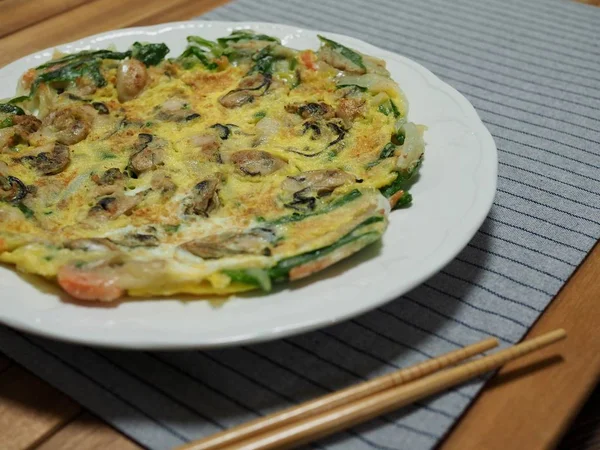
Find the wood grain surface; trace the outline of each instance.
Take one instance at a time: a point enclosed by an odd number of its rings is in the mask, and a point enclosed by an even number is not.
[[[23,28],[30,27],[35,23],[43,21],[51,17],[67,11],[90,0],[70,0],[44,1],[28,2],[21,0],[2,0],[1,4],[2,8],[2,18],[0,30],[0,36],[5,36]],[[23,6],[29,4],[29,9]]]
[[[505,366],[490,383],[451,433],[440,449],[446,450],[480,449],[499,450],[520,448],[527,449],[546,449],[555,447],[573,419],[599,380],[600,366],[600,304],[600,244],[597,245],[526,336],[532,337],[559,327],[567,330],[568,338],[552,347]]]
[[[102,421],[86,412],[76,418],[54,434],[48,437],[41,445],[37,446],[37,450],[137,450],[142,448]]]
[[[52,434],[81,411],[81,407],[76,403],[40,379],[15,364],[0,373],[0,445],[3,450],[30,448]]]
[[[206,0],[202,1],[186,0],[96,0],[85,3],[56,15],[30,25],[6,36],[0,38],[0,66],[21,57],[39,50],[87,36],[105,31],[133,26],[153,24],[168,21],[184,20],[201,14],[225,2],[224,0]],[[57,0],[46,0],[39,3],[52,3]],[[20,2],[23,4],[32,3],[32,0]]]
[[[540,354],[507,366],[496,376],[441,445],[442,450],[497,449],[536,450],[554,448],[598,381],[600,372],[600,286],[600,248],[598,244],[530,332],[531,337],[559,327],[566,328],[569,338]],[[225,0],[1,0],[2,12],[0,19],[0,67],[16,59],[41,49],[112,29],[190,19],[226,2]],[[17,449],[70,450],[103,449],[130,450],[140,448],[128,438],[93,416],[56,389],[0,355],[0,449],[5,450]],[[600,5],[600,0],[581,0],[585,3]],[[559,355],[551,360],[543,357]]]

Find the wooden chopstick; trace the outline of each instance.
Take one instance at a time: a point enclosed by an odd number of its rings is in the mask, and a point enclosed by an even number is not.
[[[290,448],[307,443],[389,412],[423,398],[439,392],[501,366],[510,361],[542,348],[566,337],[566,331],[559,329],[473,361],[437,372],[404,384],[373,393],[337,407],[311,412],[308,416],[294,417],[294,421],[279,422],[276,428],[266,427],[257,432],[250,433],[242,440],[221,440],[226,443],[210,447],[198,447],[193,443],[180,448],[188,450],[213,449],[218,448],[222,450],[258,450]],[[198,442],[211,442],[210,438]],[[404,370],[416,369],[412,367]]]
[[[389,412],[468,380],[476,376],[497,368],[514,359],[539,349],[564,338],[566,334],[564,330],[556,330],[551,332],[465,364],[450,368],[414,381],[370,396],[327,412],[298,421],[224,448],[230,450],[252,450],[283,449],[307,443]]]
[[[445,354],[430,360],[391,373],[357,385],[346,388],[290,408],[259,418],[180,447],[179,450],[215,450],[224,448],[238,442],[311,416],[325,412],[368,396],[422,377],[465,360],[497,346],[499,341],[493,337]]]

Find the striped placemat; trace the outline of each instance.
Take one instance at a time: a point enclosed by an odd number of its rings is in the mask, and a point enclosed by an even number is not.
[[[158,353],[98,350],[58,343],[0,328],[0,349],[143,445],[155,449],[165,449],[307,399],[493,335],[506,344],[516,342],[534,322],[600,236],[600,9],[558,0],[454,0],[359,1],[309,0],[239,0],[207,14],[204,19],[271,21],[351,35],[416,60],[468,96],[497,141],[500,162],[497,199],[487,221],[462,253],[436,276],[398,300],[355,319],[316,332],[259,345],[217,351]],[[480,380],[318,443],[317,448],[362,449],[431,449],[445,434],[483,385]]]

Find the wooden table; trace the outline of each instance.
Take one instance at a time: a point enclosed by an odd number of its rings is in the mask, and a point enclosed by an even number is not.
[[[541,353],[505,367],[489,384],[441,446],[444,450],[489,449],[547,449],[555,446],[596,384],[600,374],[600,303],[600,244],[594,249],[528,334],[534,336],[558,327],[564,327],[570,336],[567,340]],[[34,51],[110,29],[188,19],[199,15],[226,2],[218,0],[0,0],[2,10],[0,24],[0,66]],[[72,400],[14,363],[0,355],[0,447],[5,450],[26,448],[74,450],[97,449],[129,450],[140,448],[136,444],[86,411]],[[600,0],[586,0],[586,3],[600,4]]]

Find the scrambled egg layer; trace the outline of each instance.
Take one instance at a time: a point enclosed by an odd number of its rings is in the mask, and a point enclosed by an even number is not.
[[[257,288],[269,289],[272,282],[301,278],[322,269],[380,238],[386,227],[389,209],[408,195],[398,181],[407,180],[418,165],[423,151],[422,130],[406,121],[407,104],[400,90],[390,79],[383,62],[355,52],[359,59],[326,42],[321,52],[289,50],[273,40],[262,40],[250,35],[218,47],[231,52],[210,54],[210,63],[188,56],[152,64],[134,58],[135,52],[117,60],[102,58],[98,70],[105,82],[95,84],[84,76],[65,82],[35,82],[42,75],[65,67],[63,63],[25,73],[21,87],[30,94],[21,111],[5,107],[6,126],[0,132],[0,261],[16,265],[17,269],[55,280],[70,294],[82,300],[112,300],[124,295],[223,294]],[[265,54],[276,61],[265,70]]]

